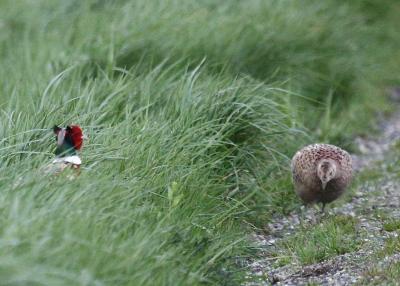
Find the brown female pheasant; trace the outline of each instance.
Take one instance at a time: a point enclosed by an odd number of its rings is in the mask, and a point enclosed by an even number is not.
[[[322,211],[324,211],[325,204],[329,203],[333,201],[343,194],[350,183],[352,178],[352,160],[350,155],[344,150],[336,146],[327,144],[313,144],[305,147],[298,151],[294,156],[291,163],[291,167],[295,191],[305,204],[322,202]]]

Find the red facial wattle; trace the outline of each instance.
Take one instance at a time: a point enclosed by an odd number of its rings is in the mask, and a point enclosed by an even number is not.
[[[82,148],[83,142],[83,136],[82,129],[77,125],[71,125],[69,129],[67,130],[68,134],[72,139],[72,141],[76,150],[80,150]]]

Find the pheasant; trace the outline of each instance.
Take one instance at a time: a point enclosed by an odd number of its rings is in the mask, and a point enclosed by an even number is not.
[[[326,204],[335,200],[343,194],[351,182],[352,176],[352,160],[350,155],[344,150],[336,146],[327,144],[313,144],[305,147],[298,151],[294,156],[291,163],[291,167],[295,191],[305,204],[314,203],[322,203],[322,213]]]
[[[46,172],[49,173],[58,174],[68,167],[70,167],[78,172],[76,173],[79,174],[80,167],[82,162],[78,154],[82,147],[83,143],[83,136],[82,129],[77,125],[71,125],[63,128],[56,125],[53,127],[53,131],[56,136],[57,146],[55,153],[56,157],[52,162],[51,165],[46,168]]]

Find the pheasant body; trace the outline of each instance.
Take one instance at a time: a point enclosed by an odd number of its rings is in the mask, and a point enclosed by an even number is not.
[[[72,125],[65,128],[54,126],[53,131],[56,136],[57,146],[55,153],[56,157],[52,162],[46,169],[46,173],[59,174],[67,168],[72,168],[78,172],[75,174],[79,174],[79,170],[82,163],[80,158],[77,152],[82,148],[83,142],[83,135],[82,131],[80,127],[76,125]]]
[[[305,204],[322,202],[324,208],[326,203],[329,203],[335,200],[343,194],[350,183],[352,178],[352,163],[351,156],[344,150],[336,146],[327,144],[313,144],[305,147],[298,151],[294,156],[292,160],[291,167],[295,191]]]

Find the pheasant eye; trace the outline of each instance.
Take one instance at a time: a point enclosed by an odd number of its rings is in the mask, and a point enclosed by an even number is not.
[[[56,125],[53,127],[53,132],[57,135],[61,130],[62,128]]]

